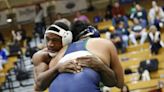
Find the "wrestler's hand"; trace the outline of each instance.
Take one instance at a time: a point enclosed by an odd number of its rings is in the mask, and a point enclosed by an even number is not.
[[[105,64],[98,58],[93,56],[87,56],[83,57],[77,58],[78,64],[79,66],[84,67],[88,67],[93,69],[94,70],[98,72],[100,72],[102,68]]]
[[[59,73],[66,72],[71,73],[75,73],[80,72],[81,68],[81,67],[77,65],[77,63],[73,60],[66,62],[57,64],[58,69],[57,67]]]

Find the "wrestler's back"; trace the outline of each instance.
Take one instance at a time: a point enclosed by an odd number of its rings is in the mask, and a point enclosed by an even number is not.
[[[62,73],[56,77],[54,81],[52,83],[49,90],[51,92],[100,92],[98,85],[100,81],[100,77],[98,73],[93,70],[89,68],[85,68],[82,72],[74,74],[68,73]],[[88,55],[92,55],[94,52],[94,55],[100,58],[105,63],[109,65],[110,57],[109,50],[108,52],[110,46],[106,46],[109,44],[106,44],[106,40],[104,41],[103,39],[99,39],[95,38],[97,39],[89,39],[87,43],[86,44],[86,48],[88,51],[84,54],[83,55],[81,51],[79,54],[77,52],[75,55],[71,55],[74,56],[72,59],[76,58],[76,54],[77,54],[77,57]],[[58,63],[64,62],[64,60],[60,60]],[[70,57],[72,57],[71,56],[67,56]],[[65,59],[65,56],[64,57]]]

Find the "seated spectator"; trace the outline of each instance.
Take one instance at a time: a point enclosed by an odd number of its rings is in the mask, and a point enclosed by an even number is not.
[[[164,18],[164,12],[161,7],[158,6],[156,2],[157,1],[152,1],[152,7],[149,12],[149,19],[150,25],[155,25],[156,26],[159,31],[162,26],[163,28]]]
[[[90,22],[90,21],[87,16],[83,15],[81,15],[80,11],[76,11],[75,15],[76,13],[76,17],[74,18],[74,22],[79,20],[89,24]]]
[[[154,54],[158,54],[160,48],[163,47],[164,47],[164,43],[162,42],[160,32],[156,30],[158,29],[153,25],[152,25],[149,30],[150,32],[148,34],[149,41],[151,46],[151,53]]]
[[[116,47],[119,53],[119,51],[120,49],[122,54],[123,53],[127,50],[126,49],[123,45],[123,41],[121,35],[117,32],[116,32],[114,27],[110,27],[109,31],[111,32],[106,32],[106,38],[111,40]]]
[[[111,0],[109,2],[109,3],[106,8],[105,15],[106,16],[104,16],[106,21],[110,19],[112,19],[112,4],[111,6],[112,2]]]
[[[5,44],[4,35],[3,37],[2,33],[0,33],[0,42],[4,44]]]
[[[117,33],[121,35],[121,39],[123,40],[123,45],[126,49],[128,46],[128,38],[129,40],[128,36],[129,38],[129,33],[127,29],[127,28],[124,27],[124,22],[120,22],[116,30]]]
[[[140,6],[140,4],[136,4],[135,8],[136,6],[136,11],[134,15],[134,18],[132,19],[137,18],[138,19],[143,27],[146,27],[147,25],[147,13],[145,9]]]
[[[2,46],[3,45],[0,41],[0,70],[4,69],[3,68],[3,64],[6,63],[7,59],[7,56],[5,51]]]
[[[144,70],[142,74],[141,75],[141,79],[142,81],[146,81],[150,80],[150,74],[148,70]]]
[[[129,14],[130,19],[133,19],[134,17],[134,15],[136,12],[137,11],[135,7],[136,6],[136,2],[133,2],[133,3],[130,9]]]
[[[115,26],[116,28],[116,26],[120,21],[124,21],[125,28],[126,27],[128,27],[128,19],[125,15],[125,13],[124,8],[120,6],[119,2],[116,1],[114,4],[113,8],[112,9],[112,17],[113,15],[112,22],[113,26]]]
[[[94,16],[93,21],[94,23],[98,23],[103,21],[104,19],[102,15],[102,11],[101,13],[99,10],[98,15]]]
[[[45,18],[44,11],[41,5],[40,4],[36,4],[35,6],[35,10],[36,14],[34,19],[35,27],[35,33],[39,35],[40,40],[44,38],[44,32],[46,27]]]
[[[130,29],[130,33],[129,37],[133,44],[136,45],[138,44],[136,40],[136,38],[141,37],[140,44],[143,44],[145,41],[147,37],[146,27],[145,29],[142,24],[140,24],[138,19],[136,18],[133,20],[134,24]]]
[[[69,28],[71,26],[71,22],[65,18],[64,19],[60,13],[57,13],[56,16],[55,24],[57,22],[62,22],[65,23]]]

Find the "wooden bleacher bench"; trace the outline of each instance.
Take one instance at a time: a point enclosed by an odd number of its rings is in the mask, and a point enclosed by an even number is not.
[[[127,54],[128,52],[139,51],[144,49],[148,49],[150,45],[148,44],[150,43],[143,43],[145,44],[134,46],[136,45],[131,45],[127,47]]]
[[[163,78],[164,80],[164,68],[163,70],[159,70],[155,72],[150,73],[151,78]]]
[[[129,83],[134,81],[138,81],[140,76],[139,73],[131,73],[133,74],[124,75],[125,83]],[[151,79],[160,79],[158,78],[163,79],[164,79],[164,70],[157,70],[159,71],[151,72],[150,71],[150,75]]]
[[[2,86],[2,85],[6,80],[6,75],[8,75],[8,72],[13,68],[14,68],[15,65],[13,64],[17,61],[17,57],[15,56],[13,57],[9,57],[7,61],[4,65],[3,71],[2,69],[0,72],[0,86]]]
[[[133,81],[138,81],[140,76],[139,75],[138,73],[131,73],[133,74],[124,75],[124,81],[125,83],[129,83]]]
[[[0,88],[2,86],[6,79],[6,77],[4,73],[2,72],[0,72]]]
[[[137,59],[132,59],[127,61],[121,62],[121,64],[123,67],[124,68],[138,68],[140,63],[140,62],[143,60],[139,58]],[[163,56],[164,54],[161,55],[152,57],[146,59],[157,58],[159,61],[159,69],[164,69],[164,60]]]
[[[138,59],[138,58],[143,60],[151,57],[153,55],[150,54],[150,50],[146,49],[147,50],[144,50],[133,52],[123,54],[119,55],[120,60],[122,61],[123,58],[126,58],[130,60],[133,59]]]
[[[129,88],[131,91],[134,90],[145,89],[149,88],[156,87],[159,81],[163,81],[164,83],[164,79],[153,79],[149,81],[135,81],[131,83],[129,83],[127,84]],[[119,89],[115,87],[114,86],[111,90],[111,92],[120,92],[120,89]],[[140,92],[140,91],[139,90],[139,92]]]

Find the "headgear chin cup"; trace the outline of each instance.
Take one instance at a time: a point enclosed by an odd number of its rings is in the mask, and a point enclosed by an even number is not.
[[[53,33],[62,37],[62,45],[64,46],[71,43],[73,38],[72,35],[71,31],[67,31],[60,27],[54,24],[52,25],[51,25],[46,29],[45,34],[48,33]]]

